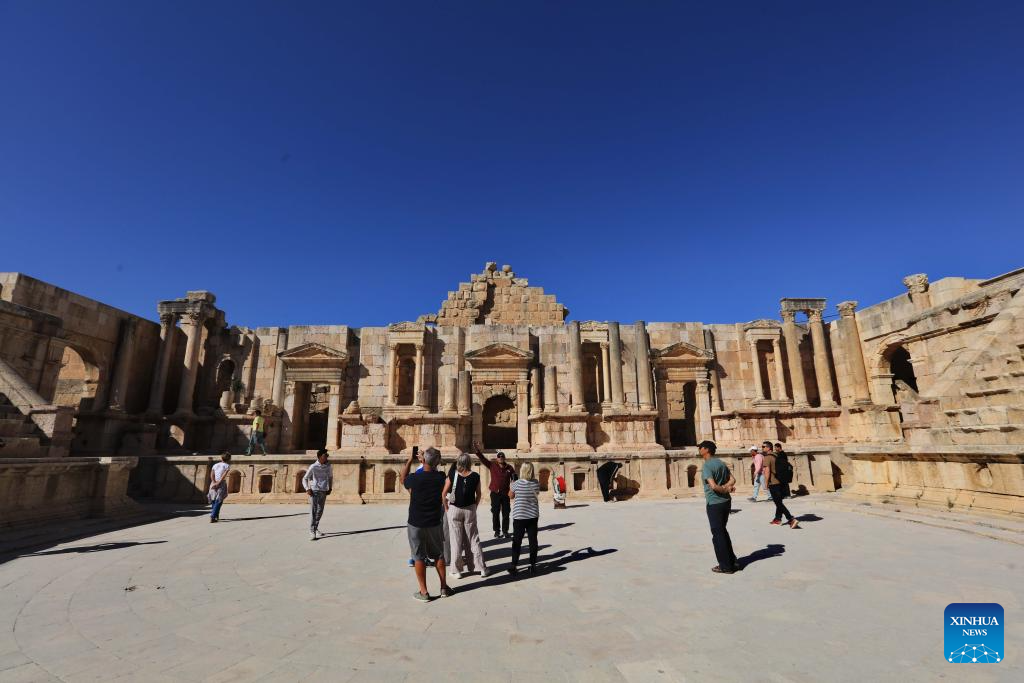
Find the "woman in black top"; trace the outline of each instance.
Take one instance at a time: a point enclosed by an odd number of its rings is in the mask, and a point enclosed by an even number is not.
[[[477,523],[476,510],[481,498],[480,474],[471,471],[471,457],[464,453],[457,458],[455,470],[446,481],[442,495],[450,530],[451,552],[453,557],[452,572],[455,577],[462,578],[465,572],[472,572],[479,568],[481,577],[486,577],[488,573],[482,551]]]

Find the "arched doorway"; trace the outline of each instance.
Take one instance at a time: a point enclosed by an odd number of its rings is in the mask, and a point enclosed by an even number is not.
[[[501,449],[515,449],[517,442],[517,411],[514,400],[503,394],[490,397],[484,404],[482,413],[484,446],[488,448]]]
[[[57,405],[72,407],[78,410],[89,410],[94,408],[93,401],[97,392],[99,376],[99,371],[96,365],[88,360],[80,353],[70,346],[66,346],[62,356],[52,403]]]
[[[892,374],[894,394],[897,394],[896,381],[902,381],[915,392],[919,391],[913,366],[909,352],[903,346],[898,346],[890,352],[889,358],[890,370]],[[896,398],[898,402],[898,394]]]

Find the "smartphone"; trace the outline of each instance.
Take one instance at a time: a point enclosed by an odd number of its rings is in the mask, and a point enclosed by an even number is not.
[[[419,447],[417,446],[413,446],[412,450],[412,454],[414,458],[417,456],[419,449]]]

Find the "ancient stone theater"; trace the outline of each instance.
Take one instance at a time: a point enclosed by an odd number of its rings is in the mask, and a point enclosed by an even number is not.
[[[752,486],[748,447],[765,439],[782,442],[795,463],[797,492],[837,492],[852,499],[1024,515],[1024,269],[985,279],[908,275],[890,299],[870,306],[812,298],[787,298],[766,307],[764,319],[736,323],[576,321],[560,301],[506,267],[490,263],[444,297],[438,311],[384,327],[304,326],[246,328],[231,325],[212,292],[196,291],[157,303],[158,322],[138,317],[21,274],[0,272],[0,527],[85,514],[119,514],[136,508],[139,500],[202,501],[218,453],[234,453],[228,486],[234,501],[304,501],[301,480],[315,450],[329,449],[336,482],[332,503],[400,502],[406,495],[397,476],[412,447],[438,447],[447,460],[479,441],[487,451],[504,450],[513,462],[534,462],[544,492],[555,475],[565,476],[571,498],[599,497],[595,469],[610,459],[622,464],[614,488],[615,498],[699,496],[701,491],[697,442],[713,438],[747,491]],[[256,409],[266,417],[268,454],[244,455]]]

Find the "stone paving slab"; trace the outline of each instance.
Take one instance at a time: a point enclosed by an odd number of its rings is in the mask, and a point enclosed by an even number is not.
[[[458,594],[423,605],[411,599],[416,584],[408,567],[404,508],[395,506],[329,506],[321,524],[328,537],[310,543],[304,506],[225,504],[220,525],[203,518],[182,516],[8,555],[0,566],[0,681],[379,681],[430,680],[659,681],[792,681],[1021,680],[1024,547],[1006,540],[853,511],[826,497],[809,496],[790,502],[792,511],[806,520],[800,530],[769,526],[771,504],[737,501],[729,524],[737,553],[750,564],[732,577],[712,574],[713,556],[703,505],[698,501],[593,503],[563,510],[542,509],[539,553],[548,570],[536,577],[514,580],[505,573],[451,581]],[[1006,612],[1006,659],[998,665],[950,665],[943,660],[942,613],[949,602],[1001,602]],[[510,543],[488,538],[484,550],[492,569],[506,568]],[[433,572],[427,581],[435,594],[439,583]]]

